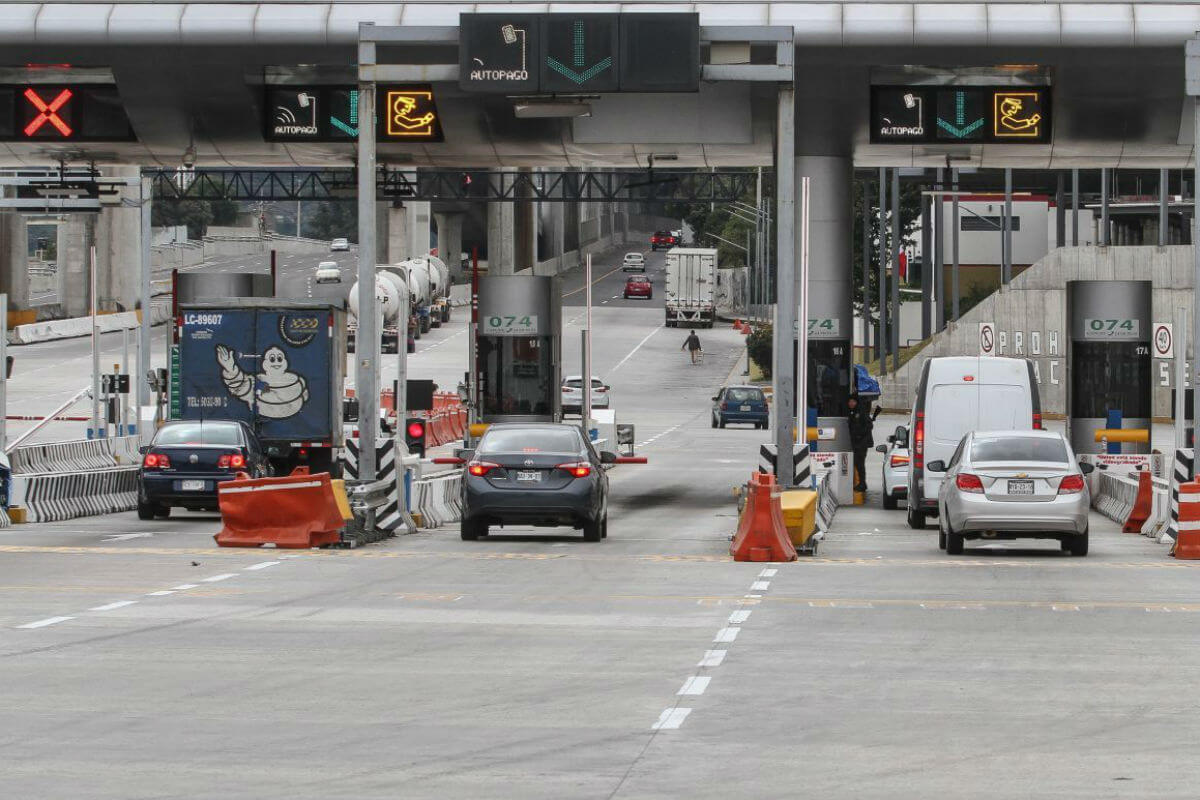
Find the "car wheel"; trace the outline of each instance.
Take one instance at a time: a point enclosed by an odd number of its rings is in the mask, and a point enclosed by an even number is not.
[[[422,316],[420,320],[419,326],[422,333],[426,333],[430,331],[431,323],[429,317]]]
[[[592,542],[599,542],[602,537],[602,533],[603,519],[599,519],[592,521],[585,521],[583,528],[583,537],[585,541]]]
[[[463,518],[460,523],[460,531],[461,539],[465,541],[472,541],[477,540],[480,536],[484,536],[488,535],[488,524],[469,518]]]
[[[726,428],[726,422],[723,417],[718,417],[719,427],[722,429]]]
[[[1086,529],[1083,533],[1074,535],[1070,537],[1069,550],[1072,556],[1082,557],[1088,555],[1089,543],[1089,534]]]
[[[169,518],[171,511],[171,507],[167,505],[158,505],[154,507],[154,516],[157,518],[164,519]]]
[[[923,530],[926,525],[926,514],[911,507],[907,511],[907,522],[910,528],[917,530]]]
[[[154,519],[155,513],[154,506],[139,499],[137,503],[137,513],[139,520],[147,521]]]
[[[882,496],[882,507],[886,510],[895,510],[899,507],[896,498],[891,495],[887,490],[885,484]]]
[[[711,418],[711,427],[714,429],[718,428],[718,422],[717,418],[714,414]]]
[[[939,514],[939,519],[938,530],[939,536],[938,540],[940,549],[945,550],[947,546],[947,540],[946,529],[949,525],[948,519],[945,514]]]
[[[607,518],[607,514],[605,514],[602,524],[601,531],[601,538],[608,538],[608,530],[607,525],[608,521]]]
[[[946,552],[950,555],[962,555],[964,547],[964,538],[962,534],[958,534],[951,531],[946,534]]]

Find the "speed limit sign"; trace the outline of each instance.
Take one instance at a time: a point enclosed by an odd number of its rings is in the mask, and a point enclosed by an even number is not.
[[[1155,323],[1153,327],[1153,340],[1154,354],[1155,358],[1170,359],[1174,357],[1173,324],[1169,323]]]

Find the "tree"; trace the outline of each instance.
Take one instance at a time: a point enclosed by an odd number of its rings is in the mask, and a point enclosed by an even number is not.
[[[304,233],[310,238],[327,240],[342,237],[357,243],[357,205],[352,202],[341,202],[329,201],[316,204],[316,209],[304,222]],[[306,213],[315,204],[309,203],[305,208]]]
[[[877,174],[871,177],[855,181],[853,185],[853,227],[851,272],[853,276],[853,303],[857,314],[863,314],[864,286],[869,286],[867,305],[872,316],[878,315],[878,265],[880,241],[878,196],[879,186]],[[915,232],[920,224],[921,196],[924,184],[900,182],[900,215],[902,248],[913,243]],[[871,260],[868,274],[864,281],[863,268],[863,214],[864,204],[870,213],[868,232]],[[885,203],[890,219],[891,193],[889,184],[886,188]],[[929,273],[923,270],[922,277]]]
[[[201,239],[214,219],[211,204],[205,201],[190,200],[176,201],[157,198],[152,204],[152,226],[156,227],[187,226],[189,239]]]

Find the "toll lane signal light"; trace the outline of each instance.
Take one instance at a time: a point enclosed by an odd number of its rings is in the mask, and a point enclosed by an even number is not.
[[[426,434],[427,428],[425,420],[420,418],[407,418],[405,425],[405,438],[409,453],[424,458],[426,453]]]

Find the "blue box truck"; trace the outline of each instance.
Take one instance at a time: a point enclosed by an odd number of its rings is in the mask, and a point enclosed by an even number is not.
[[[295,466],[306,465],[313,471],[339,475],[344,440],[342,406],[346,359],[346,311],[334,304],[255,298],[180,305],[178,321],[179,343],[178,418],[186,420],[228,419],[244,421],[257,433],[276,475],[287,475]]]

